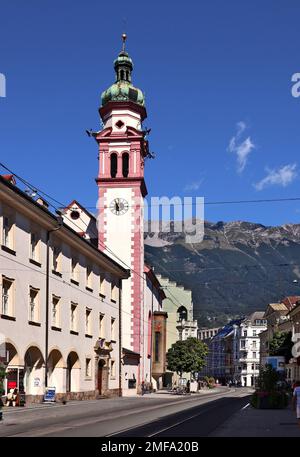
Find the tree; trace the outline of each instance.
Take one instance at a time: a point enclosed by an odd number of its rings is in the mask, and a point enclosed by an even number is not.
[[[271,340],[269,345],[270,351],[270,355],[273,356],[284,356],[287,363],[290,358],[292,358],[292,354],[291,351],[293,346],[292,337],[292,332],[282,332],[278,331],[274,333],[272,340]]]
[[[271,392],[275,390],[278,382],[280,379],[280,373],[269,364],[264,367],[261,368],[260,371],[257,382],[257,386],[262,390],[264,391]]]
[[[208,348],[206,344],[194,337],[190,337],[183,341],[178,341],[171,346],[167,353],[167,366],[168,370],[178,373],[181,378],[183,372],[190,373],[200,371],[205,364],[205,358],[208,353]]]

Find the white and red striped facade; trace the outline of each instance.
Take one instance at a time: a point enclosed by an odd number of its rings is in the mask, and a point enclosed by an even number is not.
[[[144,301],[144,242],[143,237],[144,229],[143,222],[144,216],[143,211],[144,205],[143,200],[147,193],[144,178],[144,160],[148,151],[148,145],[141,128],[141,124],[146,115],[145,108],[133,102],[121,102],[111,101],[99,110],[105,128],[95,136],[99,146],[99,172],[97,180],[99,192],[98,208],[99,214],[98,224],[99,236],[99,249],[104,251],[117,260],[122,262],[125,267],[131,269],[131,276],[123,285],[122,310],[122,346],[127,349],[141,355],[141,340],[143,320],[142,311],[142,305]],[[128,207],[127,212],[116,214],[112,210],[115,199],[122,199]],[[128,155],[128,169],[124,174],[123,163],[124,155]],[[137,374],[137,384],[142,383],[140,368]],[[116,167],[112,174],[112,160],[115,160]]]

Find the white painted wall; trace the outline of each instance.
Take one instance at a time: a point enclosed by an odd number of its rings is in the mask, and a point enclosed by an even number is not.
[[[99,276],[101,271],[103,276],[103,268],[93,260],[87,257],[87,251],[83,249],[81,239],[77,244],[76,253],[79,257],[79,286],[71,283],[71,260],[72,250],[66,239],[62,240],[59,231],[54,234],[56,239],[62,246],[61,265],[62,278],[50,273],[50,309],[51,307],[51,293],[60,297],[60,331],[49,329],[49,355],[52,349],[58,349],[62,355],[63,365],[56,373],[52,375],[51,382],[56,383],[57,391],[64,391],[66,382],[65,377],[67,355],[73,350],[79,355],[79,365],[76,386],[77,391],[93,391],[95,387],[95,355],[94,347],[99,335],[99,313],[104,314],[105,338],[110,341],[111,317],[117,320],[115,324],[118,330],[119,303],[112,303],[110,293],[110,276],[106,270],[107,279],[105,285],[105,298],[99,298],[100,286]],[[31,219],[20,211],[3,204],[5,194],[0,192],[0,245],[2,241],[3,212],[10,210],[14,216],[13,234],[15,255],[0,249],[0,288],[1,290],[4,275],[13,279],[13,309],[12,316],[15,320],[8,320],[0,317],[0,333],[4,335],[5,340],[13,344],[17,351],[17,355],[12,362],[11,367],[24,366],[24,359],[27,349],[31,346],[39,348],[43,356],[45,352],[45,312],[46,232],[43,226],[43,217],[40,221],[35,218]],[[40,230],[41,239],[39,243],[39,260],[42,266],[37,266],[31,263],[29,258],[30,246],[30,232],[32,224]],[[29,317],[29,285],[39,289],[39,316],[37,320],[38,326],[31,325],[28,321]],[[28,393],[35,394],[44,394],[44,363],[42,368],[36,370],[31,380]],[[70,312],[71,302],[78,303],[78,335],[70,335]],[[109,379],[109,389],[118,389],[119,353],[118,341],[112,344],[113,349],[111,356],[116,362],[116,379]],[[87,260],[93,264],[92,283],[93,292],[86,291],[86,272],[85,265]],[[85,336],[85,307],[91,308],[91,339]],[[91,358],[91,377],[87,377],[85,373],[85,361],[86,357]],[[50,265],[52,265],[51,252],[50,250]],[[51,326],[51,312],[49,318]]]

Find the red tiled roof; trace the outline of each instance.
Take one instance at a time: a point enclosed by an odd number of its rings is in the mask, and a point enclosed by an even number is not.
[[[16,179],[15,181],[14,175],[10,174],[4,174],[0,176],[4,177],[3,178],[13,184],[16,184]]]
[[[144,264],[144,272],[152,283],[154,287],[158,290],[161,300],[165,299],[166,297],[165,293],[164,292],[161,288],[161,285],[159,281],[152,268],[146,264]]]
[[[299,300],[300,302],[300,296],[289,296],[282,300],[282,303],[287,307],[289,311],[296,305]]]

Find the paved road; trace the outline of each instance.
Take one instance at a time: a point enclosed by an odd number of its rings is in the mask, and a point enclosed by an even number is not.
[[[224,388],[215,392],[185,397],[177,397],[159,394],[137,398],[127,398],[70,403],[65,406],[52,406],[27,410],[11,410],[4,413],[4,420],[0,427],[0,436],[36,437],[43,436],[69,437],[138,436],[149,436],[156,433],[160,436],[206,436],[239,408],[246,404],[249,393],[246,389],[228,389]]]
[[[223,398],[211,401],[207,404],[196,406],[190,409],[173,414],[167,416],[140,427],[130,429],[122,433],[114,434],[117,437],[196,437],[207,437],[226,421],[230,417],[235,413],[247,405],[249,400],[249,395],[241,398],[237,397]]]

